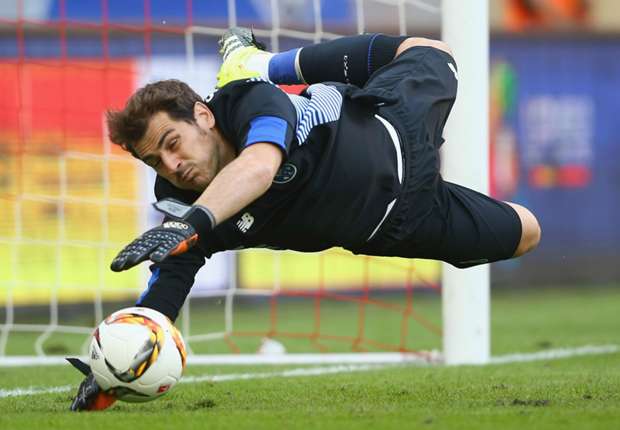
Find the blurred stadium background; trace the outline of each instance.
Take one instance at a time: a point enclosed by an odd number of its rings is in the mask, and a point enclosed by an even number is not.
[[[108,271],[109,262],[120,246],[158,219],[147,207],[153,198],[151,173],[106,140],[104,110],[121,107],[133,91],[149,81],[172,77],[184,80],[205,96],[212,91],[219,63],[216,40],[229,25],[252,26],[272,50],[281,50],[360,31],[440,37],[440,1],[355,0],[239,0],[235,1],[97,0],[3,0],[0,4],[0,294],[0,354],[75,354],[93,325],[108,312],[135,299],[146,286],[146,268],[119,275]],[[491,0],[491,62],[490,171],[492,196],[526,205],[540,218],[544,238],[538,250],[522,259],[495,264],[491,267],[493,288],[562,287],[607,284],[616,289],[620,278],[619,254],[620,182],[619,107],[620,69],[620,13],[615,0]],[[192,324],[188,305],[180,324],[194,341],[219,339],[215,346],[194,347],[201,352],[255,351],[262,336],[288,338],[288,350],[394,350],[431,349],[439,346],[439,306],[431,303],[440,287],[440,266],[437,262],[357,258],[338,250],[312,255],[258,251],[219,255],[206,264],[192,294],[191,314],[200,322]],[[261,317],[250,316],[232,331],[233,291],[237,299],[235,307],[253,315],[256,303],[263,303]],[[341,314],[349,307],[349,324],[328,316]],[[379,328],[392,333],[387,340],[378,334]],[[307,317],[299,317],[300,302]]]

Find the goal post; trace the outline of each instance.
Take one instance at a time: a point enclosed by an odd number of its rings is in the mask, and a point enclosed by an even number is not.
[[[489,190],[489,165],[488,160],[489,130],[489,7],[488,0],[475,0],[465,2],[461,0],[442,0],[442,38],[451,47],[458,65],[459,86],[457,99],[449,118],[444,133],[447,143],[442,154],[442,171],[445,178],[486,194]],[[444,263],[442,273],[443,347],[444,359],[447,364],[486,363],[490,360],[490,270],[488,264],[466,269],[458,269]]]

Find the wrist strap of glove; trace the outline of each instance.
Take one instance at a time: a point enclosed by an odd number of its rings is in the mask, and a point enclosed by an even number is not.
[[[193,205],[187,215],[183,219],[195,228],[196,232],[200,234],[204,234],[209,232],[214,229],[215,223],[215,219],[213,215],[209,209],[203,206],[199,205]]]
[[[215,218],[209,209],[200,205],[194,205],[190,206],[171,198],[166,198],[154,203],[153,202],[153,207],[157,210],[174,219],[186,221],[188,223],[195,229],[198,234],[204,234],[210,232],[214,228],[216,223]]]

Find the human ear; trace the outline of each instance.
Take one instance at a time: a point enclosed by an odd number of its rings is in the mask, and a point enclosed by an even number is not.
[[[194,105],[194,116],[195,120],[208,128],[211,128],[215,126],[215,119],[213,113],[207,105],[201,102],[196,102]]]

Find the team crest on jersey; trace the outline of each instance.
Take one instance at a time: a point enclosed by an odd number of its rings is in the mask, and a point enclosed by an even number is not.
[[[246,233],[250,229],[254,222],[254,218],[250,213],[246,212],[241,217],[237,222],[236,225],[242,233]]]
[[[293,180],[297,173],[297,167],[293,164],[288,162],[283,164],[276,174],[273,180],[273,183],[280,184],[285,184]]]

